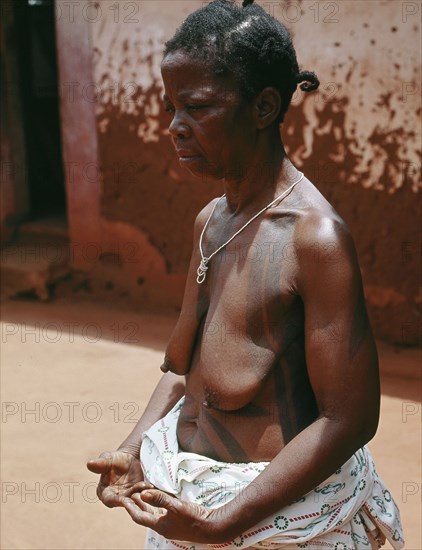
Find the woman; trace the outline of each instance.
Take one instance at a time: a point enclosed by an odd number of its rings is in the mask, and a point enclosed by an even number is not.
[[[170,132],[181,164],[196,176],[223,180],[225,194],[207,205],[197,217],[194,230],[194,248],[180,317],[170,340],[162,367],[164,374],[136,428],[115,453],[105,453],[88,464],[89,469],[101,475],[98,496],[108,506],[124,506],[134,521],[149,528],[146,548],[204,548],[207,544],[219,548],[378,548],[388,537],[395,549],[403,546],[398,510],[375,471],[366,443],[375,435],[379,413],[378,357],[365,306],[362,284],[353,241],[343,220],[306,177],[295,169],[285,153],[279,129],[298,83],[305,92],[314,90],[320,85],[314,72],[300,71],[291,39],[285,27],[252,2],[244,2],[242,9],[230,1],[218,0],[190,15],[166,46],[162,66],[166,109],[171,115]]]

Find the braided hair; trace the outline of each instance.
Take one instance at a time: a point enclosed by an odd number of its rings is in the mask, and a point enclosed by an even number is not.
[[[244,0],[241,8],[233,0],[216,0],[190,14],[173,36],[165,45],[164,57],[168,54],[180,50],[195,58],[212,64],[214,74],[222,76],[233,75],[240,88],[241,92],[246,99],[251,99],[268,86],[276,88],[281,95],[281,106],[277,122],[282,123],[298,84],[303,91],[308,92],[318,89],[319,83],[317,76],[312,71],[299,71],[295,50],[289,32],[284,25],[251,0]]]

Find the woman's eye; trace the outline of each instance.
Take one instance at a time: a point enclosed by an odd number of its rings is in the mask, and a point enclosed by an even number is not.
[[[197,111],[206,107],[206,105],[198,104],[189,104],[184,107],[188,111]],[[175,113],[175,107],[171,105],[166,105],[163,111],[173,114]]]

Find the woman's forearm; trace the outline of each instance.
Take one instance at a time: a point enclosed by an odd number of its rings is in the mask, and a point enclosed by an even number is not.
[[[277,455],[266,469],[246,488],[238,494],[236,498],[224,506],[218,509],[221,525],[225,525],[225,532],[228,538],[234,538],[257,523],[298,499],[310,491],[327,478],[347,460],[355,452],[366,443],[369,438],[365,437],[353,430],[348,430],[337,423],[321,417],[298,435]]]
[[[144,412],[135,427],[126,439],[121,444],[117,450],[128,452],[138,457],[142,440],[142,433],[152,426],[158,420],[167,414],[175,404],[185,393],[185,378],[169,372],[162,376],[154,391]]]

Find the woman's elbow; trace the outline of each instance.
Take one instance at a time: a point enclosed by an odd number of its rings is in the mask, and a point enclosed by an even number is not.
[[[376,434],[378,428],[379,422],[379,413],[378,413],[367,419],[364,426],[363,430],[363,434],[364,444],[368,443],[369,441],[373,439]]]
[[[355,425],[354,432],[359,448],[367,444],[375,435],[377,431],[379,422],[379,407],[377,410],[367,411],[359,423]]]

